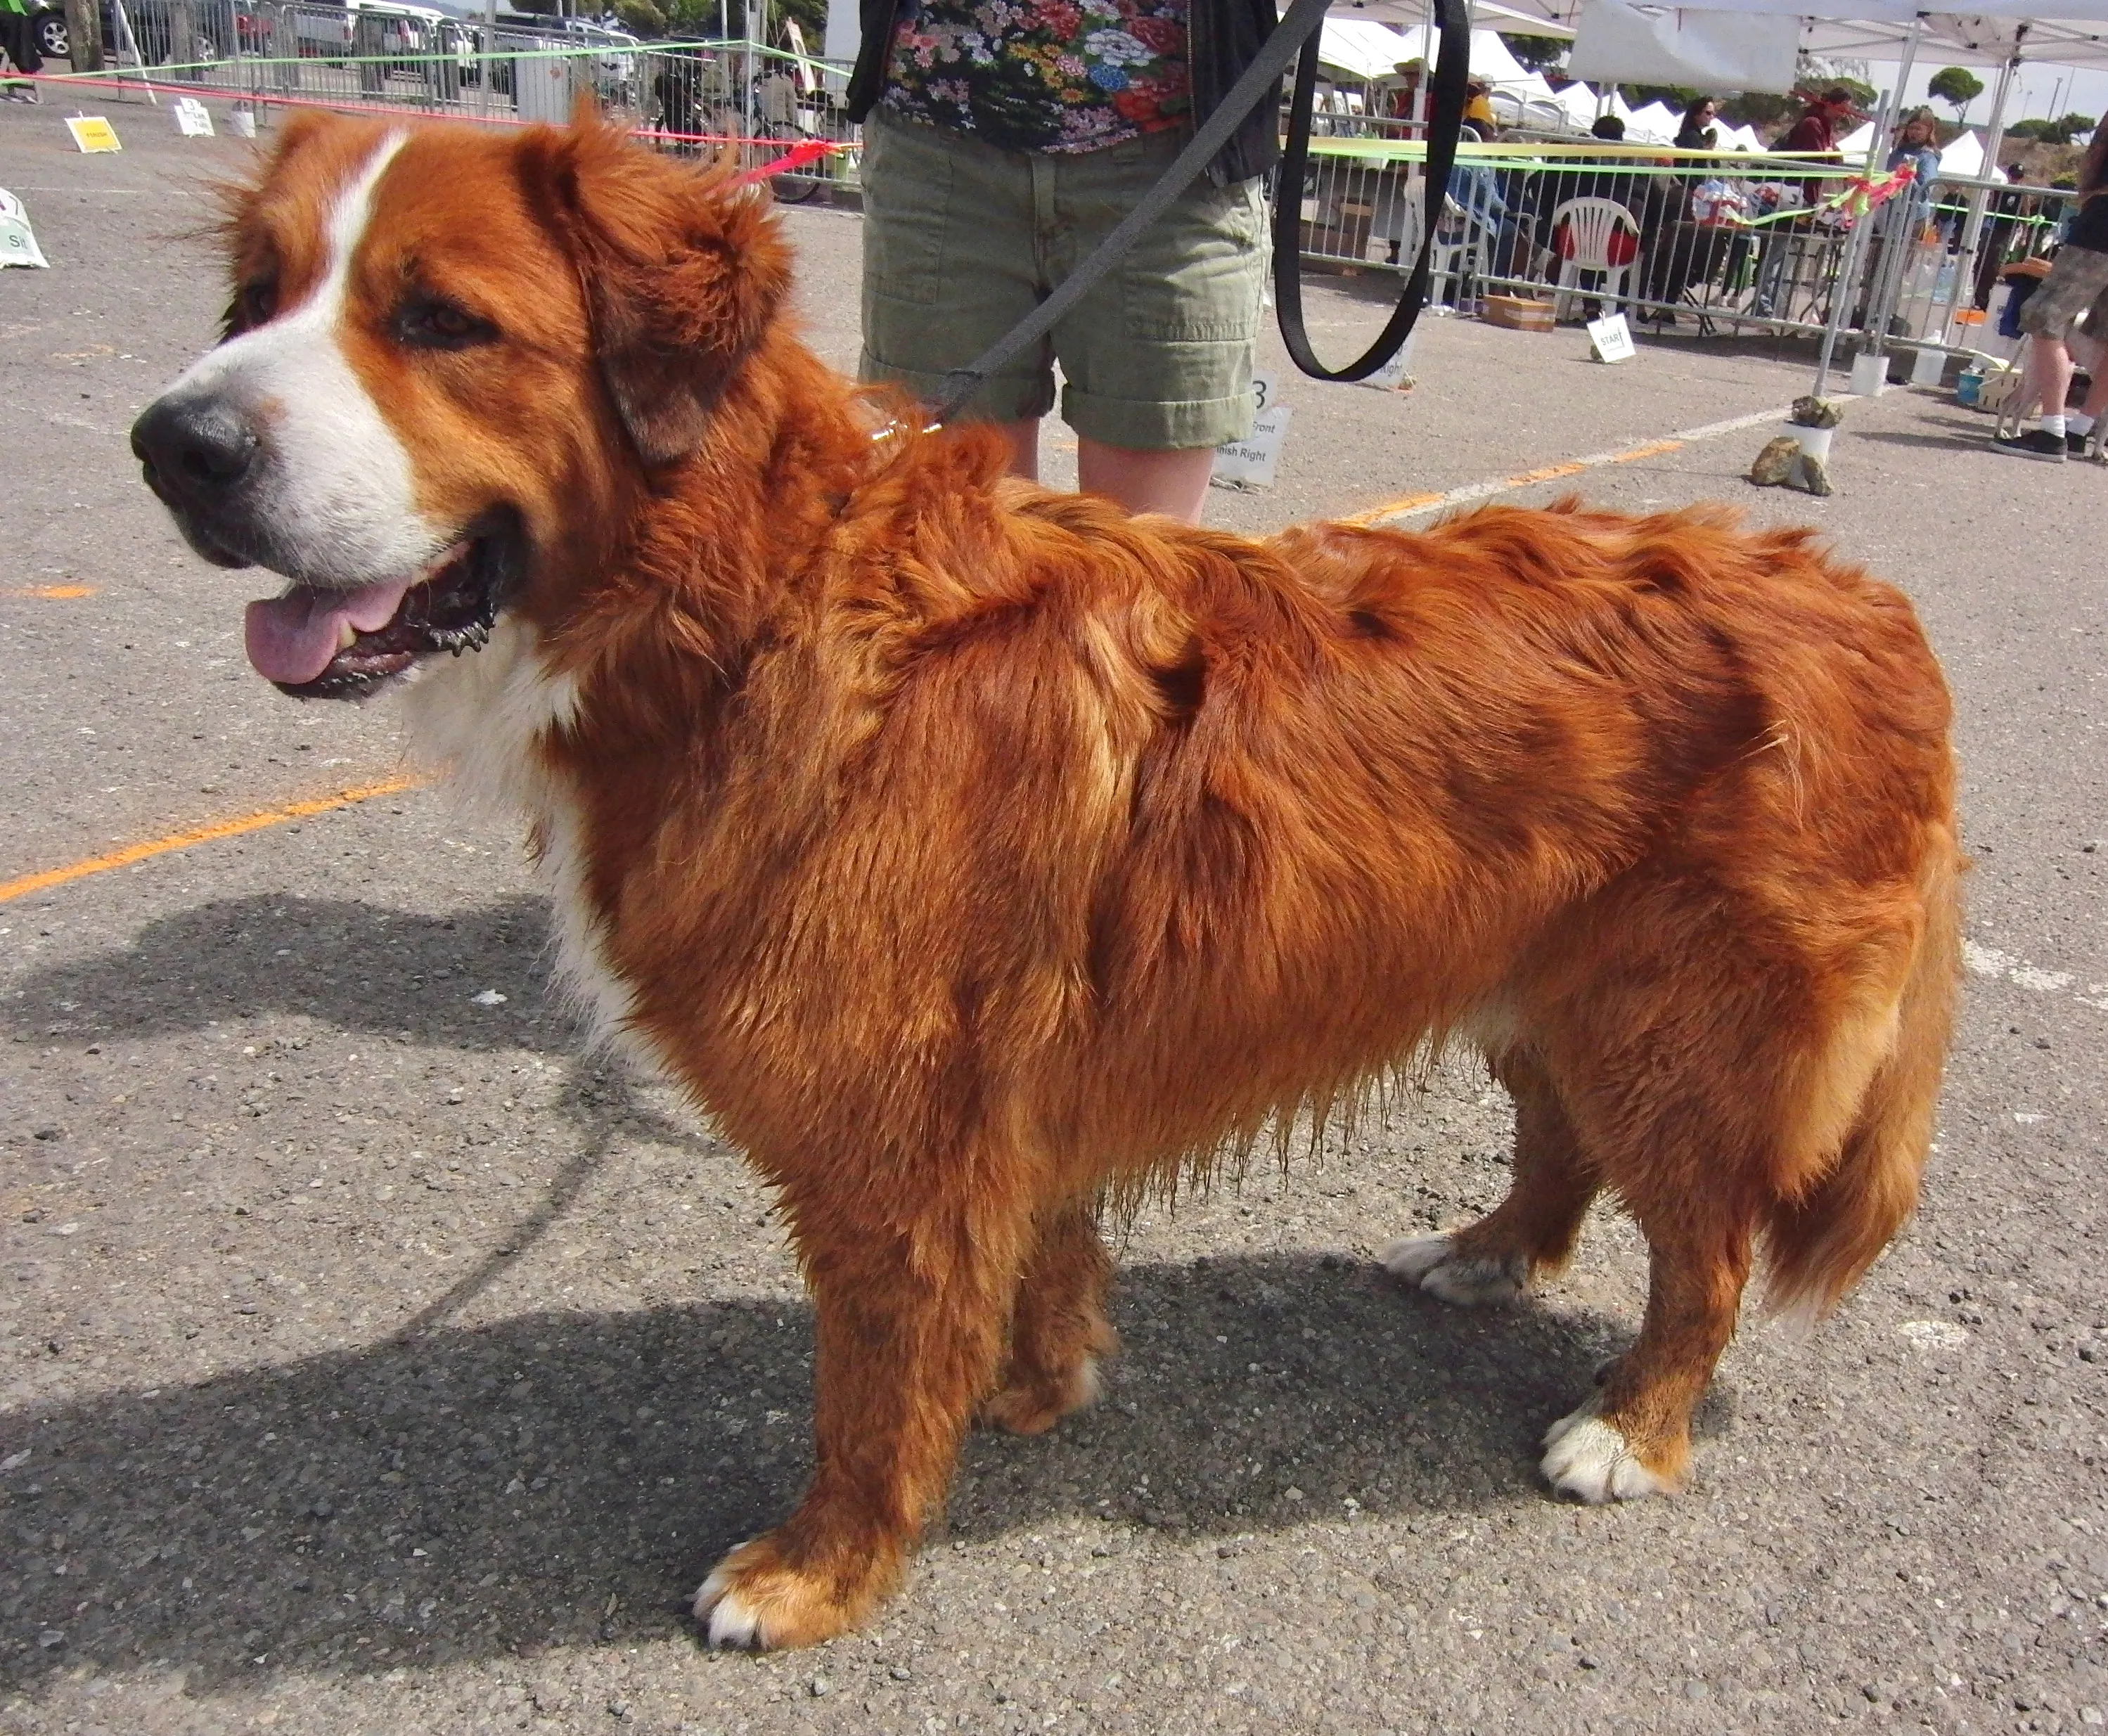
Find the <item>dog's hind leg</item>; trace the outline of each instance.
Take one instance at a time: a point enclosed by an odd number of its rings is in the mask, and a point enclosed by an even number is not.
[[[1651,1290],[1637,1342],[1609,1367],[1598,1392],[1547,1431],[1542,1470],[1556,1490],[1596,1504],[1673,1491],[1680,1486],[1689,1458],[1689,1418],[1735,1328],[1741,1294],[1750,1269],[1754,1226],[1730,1213],[1700,1208],[1640,1212],[1651,1247]]]
[[[1097,1211],[1089,1203],[1070,1203],[1051,1210],[1043,1220],[1037,1247],[1019,1286],[1011,1320],[1008,1359],[997,1391],[983,1408],[986,1420],[1011,1432],[1032,1435],[1043,1432],[1067,1414],[1093,1403],[1100,1391],[1099,1362],[1118,1350],[1118,1339],[1101,1307],[1113,1265],[1098,1233]]]
[[[714,1644],[763,1648],[817,1644],[852,1627],[900,1582],[908,1553],[930,1510],[941,1499],[976,1404],[993,1384],[1018,1277],[1033,1237],[1028,1193],[1002,1161],[958,1161],[953,1186],[931,1188],[920,1201],[897,1188],[784,1187],[786,1203],[816,1308],[815,1472],[800,1507],[783,1525],[732,1550],[696,1592],[693,1611]]]
[[[1547,1022],[1546,1051],[1581,1142],[1646,1237],[1650,1251],[1650,1287],[1639,1337],[1606,1371],[1598,1391],[1548,1430],[1541,1469],[1556,1490],[1596,1504],[1675,1490],[1688,1468],[1690,1418],[1736,1326],[1740,1303],[1780,1174],[1836,1139],[1825,1118],[1809,1118],[1810,1102],[1850,1101],[1857,1088],[1822,1089],[1831,1042],[1803,958],[1749,911],[1672,880],[1636,887],[1604,920],[1619,950],[1599,958],[1592,980]]]
[[[1536,1275],[1562,1267],[1570,1256],[1597,1182],[1553,1083],[1537,1056],[1517,1048],[1489,1058],[1495,1075],[1510,1092],[1517,1110],[1513,1175],[1509,1194],[1493,1212],[1459,1231],[1406,1237],[1390,1243],[1381,1257],[1385,1267],[1400,1279],[1453,1303],[1470,1305],[1519,1299]]]

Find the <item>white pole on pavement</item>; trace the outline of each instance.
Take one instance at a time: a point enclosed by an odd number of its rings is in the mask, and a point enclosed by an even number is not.
[[[1980,178],[1994,182],[2002,178],[2000,159],[2007,103],[2029,24],[2025,20],[2017,26],[2011,55],[2001,66],[1994,84],[1991,112],[1985,134],[1984,156]],[[1980,186],[1974,191],[1957,254],[1957,295],[1950,315],[1950,340],[1953,313],[1962,306],[1962,294],[1966,285],[1974,304],[1975,261],[1980,246],[1989,192]]]
[[[1835,349],[1872,223],[1872,212],[1855,220],[1847,242],[1843,264],[1832,286],[1831,307],[1820,353],[1813,396],[1824,396],[1832,368]],[[1894,105],[1893,92],[1883,92],[1863,172],[1870,178],[1880,157]],[[1922,25],[1922,18],[1912,20],[1902,71],[1906,77]]]
[[[1899,288],[1902,270],[1913,240],[1908,234],[1897,234],[1882,250],[1877,274],[1884,282],[1865,285],[1864,310],[1872,331],[1863,330],[1863,349],[1868,347],[1878,357],[1886,349],[1891,297],[1886,292],[1892,283]],[[1884,156],[1884,147],[1890,133],[1900,124],[1907,88],[1924,25],[1924,14],[1916,16],[1904,43],[1898,72],[1893,106],[1885,104],[1887,112],[1885,124],[1877,126],[1869,151],[1865,172],[1870,178]],[[1878,206],[1868,211],[1855,227],[1873,228],[1900,222],[1901,211],[1891,213]]]

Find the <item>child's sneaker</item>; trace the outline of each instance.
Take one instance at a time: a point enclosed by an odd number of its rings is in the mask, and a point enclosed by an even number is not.
[[[2058,463],[2067,462],[2069,434],[2056,434],[2038,427],[2021,435],[1994,436],[1994,444],[1998,449],[2029,458]]]

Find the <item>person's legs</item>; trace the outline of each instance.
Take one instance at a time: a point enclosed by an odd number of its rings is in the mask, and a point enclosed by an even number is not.
[[[2077,321],[2097,302],[2108,304],[2108,255],[2066,245],[2059,253],[2047,277],[2021,311],[2020,326],[2029,341],[2020,387],[2024,404],[2030,399],[2040,404],[2041,426],[2025,435],[1995,437],[2000,448],[2031,457],[2062,460],[2067,453],[2065,405],[2075,367],[2067,340]]]
[[[1079,485],[1136,512],[1158,512],[1197,523],[1202,513],[1216,446],[1249,435],[1257,408],[1250,381],[1264,253],[1263,205],[1254,183],[1218,188],[1204,178],[1187,191],[1141,238],[1128,259],[1089,291],[1055,328],[1054,344],[1065,380],[1061,413],[1079,436]],[[1056,277],[1065,273],[1144,196],[1178,147],[1176,136],[1164,133],[1100,151],[1055,158],[1054,204],[1041,238]]]
[[[2075,367],[2068,347],[2062,339],[2037,336],[2030,344],[2024,391],[2038,398],[2044,425],[2061,434],[2065,408]]]
[[[1038,453],[1040,418],[1002,422],[997,426],[1011,447],[1011,456],[1009,469],[1011,475],[1034,482],[1039,480]]]
[[[1029,153],[1002,151],[968,137],[875,113],[863,129],[863,380],[899,385],[925,406],[941,402],[952,385],[950,372],[971,362],[1031,310],[1049,286],[1037,256],[1033,231],[1034,165]],[[961,417],[997,423],[1011,440],[1015,473],[1036,477],[1037,423],[1055,403],[1052,345],[1043,340],[989,380],[969,401]]]
[[[1199,524],[1207,497],[1214,455],[1214,448],[1147,450],[1111,445],[1079,435],[1079,485],[1082,491],[1109,497],[1133,513],[1156,512]]]
[[[2096,367],[2092,376],[2089,388],[2082,407],[2082,413],[2088,420],[2088,426],[2108,412],[2108,365]]]

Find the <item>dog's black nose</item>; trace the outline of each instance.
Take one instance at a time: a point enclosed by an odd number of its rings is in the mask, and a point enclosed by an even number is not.
[[[149,484],[169,503],[214,504],[222,500],[249,472],[259,444],[257,432],[250,420],[223,401],[209,396],[166,396],[149,406],[136,422],[130,435],[133,449],[145,467]]]

